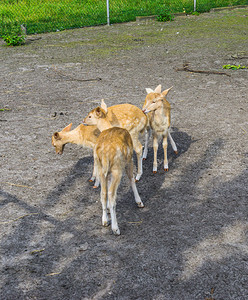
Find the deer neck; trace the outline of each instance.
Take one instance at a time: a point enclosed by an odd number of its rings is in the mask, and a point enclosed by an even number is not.
[[[106,130],[113,127],[110,122],[107,118],[102,118],[98,120],[97,124],[97,128],[102,132],[104,130]]]
[[[154,112],[154,116],[156,117],[160,117],[161,118],[164,114],[164,109],[162,101],[161,104]]]
[[[81,136],[78,128],[75,128],[75,129],[68,132],[64,132],[63,135],[63,139],[65,144],[68,143],[76,144],[80,144],[81,142]]]

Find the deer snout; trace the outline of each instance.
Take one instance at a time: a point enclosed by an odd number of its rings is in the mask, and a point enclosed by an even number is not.
[[[144,109],[142,110],[144,114],[147,114],[149,111],[150,110]]]
[[[56,154],[61,155],[63,154],[64,146],[63,144],[61,147],[57,147],[55,148]]]
[[[86,117],[84,118],[82,124],[83,122],[83,125],[87,126],[88,125],[87,122],[87,118],[89,117]]]

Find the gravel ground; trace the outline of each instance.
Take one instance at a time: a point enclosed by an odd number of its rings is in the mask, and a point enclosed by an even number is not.
[[[0,251],[1,255],[0,274],[0,298],[6,300],[37,299],[41,300],[54,299],[100,299],[209,300],[248,299],[248,239],[247,202],[248,188],[247,163],[248,127],[247,70],[221,70],[224,64],[240,64],[248,66],[247,20],[248,8],[202,14],[198,16],[177,17],[174,22],[164,23],[146,19],[130,23],[86,28],[32,36],[28,36],[26,46],[10,48],[0,41],[0,110],[0,166]],[[148,159],[144,164],[144,173],[137,185],[141,198],[145,205],[144,209],[137,209],[125,175],[122,180],[118,193],[117,215],[121,234],[118,238],[111,234],[110,228],[101,228],[100,190],[94,190],[88,180],[93,169],[92,150],[67,144],[63,156],[57,156],[51,144],[51,135],[72,122],[74,128],[80,124],[87,113],[104,99],[108,106],[128,102],[141,107],[146,95],[145,88],[154,88],[160,83],[165,90],[173,85],[173,90],[167,95],[172,107],[172,135],[178,147],[179,155],[175,156],[169,144],[169,172],[163,172],[163,155],[161,145],[158,153],[159,166],[157,175],[152,174],[152,144],[150,140]],[[193,71],[209,71],[210,74],[180,71],[186,62]],[[228,74],[211,74],[214,71]]]

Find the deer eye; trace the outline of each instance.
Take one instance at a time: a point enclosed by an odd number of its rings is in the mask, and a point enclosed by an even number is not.
[[[91,118],[91,116],[88,117]]]

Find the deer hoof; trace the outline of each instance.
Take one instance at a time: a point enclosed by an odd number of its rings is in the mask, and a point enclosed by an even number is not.
[[[103,222],[102,225],[103,227],[107,227],[111,224],[110,220],[107,220]]]
[[[153,174],[156,174],[157,172],[158,171],[153,171]]]
[[[93,182],[93,180],[91,179],[89,179],[89,182]]]
[[[94,185],[93,188],[95,189],[99,187]]]
[[[119,228],[115,229],[112,229],[113,234],[117,236],[121,235],[120,234],[120,232]]]
[[[165,168],[164,171],[167,172],[168,170],[168,168]]]
[[[174,151],[175,154],[178,155],[178,151]]]
[[[147,160],[145,159],[147,158],[143,158],[143,161]]]

